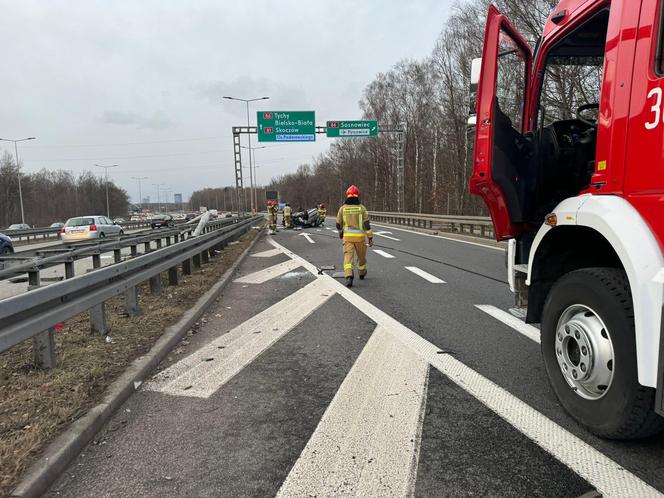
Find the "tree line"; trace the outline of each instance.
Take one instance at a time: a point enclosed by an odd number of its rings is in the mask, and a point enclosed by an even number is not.
[[[40,227],[47,226],[54,222],[63,222],[72,217],[81,215],[106,214],[106,185],[104,179],[87,170],[76,176],[71,172],[63,170],[43,170],[32,173],[21,173],[21,186],[26,223],[32,226]],[[11,224],[21,222],[21,216],[18,185],[19,169],[12,155],[5,152],[0,158],[0,227],[4,228]],[[127,192],[110,181],[108,186],[110,211],[111,216],[124,216],[128,213],[129,198]]]

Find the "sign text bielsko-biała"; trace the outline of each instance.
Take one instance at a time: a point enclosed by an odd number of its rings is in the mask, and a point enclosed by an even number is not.
[[[315,111],[257,111],[258,139],[259,142],[280,142],[303,141],[315,141]]]

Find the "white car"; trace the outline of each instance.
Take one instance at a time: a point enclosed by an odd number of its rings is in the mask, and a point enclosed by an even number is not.
[[[90,215],[92,216],[85,216],[70,218],[60,230],[62,242],[70,242],[83,240],[96,239],[107,237],[117,237],[124,234],[121,226],[114,224],[112,220],[104,216]]]

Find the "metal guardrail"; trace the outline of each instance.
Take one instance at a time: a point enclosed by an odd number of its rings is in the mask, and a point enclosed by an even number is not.
[[[157,249],[162,247],[162,239],[166,246],[171,245],[171,238],[174,244],[192,235],[195,229],[194,225],[183,224],[169,229],[162,228],[151,231],[126,235],[116,238],[95,239],[25,251],[5,256],[0,256],[0,280],[44,269],[55,265],[64,264],[67,278],[71,278],[74,274],[74,262],[87,257],[92,257],[93,268],[101,267],[101,253],[113,251],[115,263],[121,262],[121,249],[130,247],[132,257],[138,254],[137,246],[144,244],[146,253],[151,250],[151,243],[155,243]],[[234,217],[210,221],[206,226],[206,230],[216,229],[234,223]]]
[[[54,332],[57,325],[89,309],[92,333],[106,334],[105,301],[120,294],[125,295],[125,312],[130,316],[139,314],[137,285],[149,280],[151,292],[156,295],[161,293],[161,273],[168,271],[169,285],[177,285],[179,280],[178,267],[182,266],[182,274],[191,275],[193,266],[200,266],[224,248],[229,241],[250,230],[251,225],[263,217],[252,217],[242,219],[234,218],[224,224],[212,222],[206,226],[205,233],[124,261],[99,268],[92,272],[68,278],[60,282],[40,287],[39,268],[29,273],[31,291],[0,301],[0,353],[32,337],[35,365],[41,368],[51,368],[55,366],[55,351]]]
[[[24,238],[26,242],[30,242],[31,237],[34,241],[39,238],[44,239],[54,239],[59,237],[60,232],[60,228],[56,228],[47,227],[45,228],[35,228],[19,230],[0,230],[0,232],[12,238],[14,242],[21,242]],[[123,229],[150,228],[150,222],[127,222],[119,224]]]
[[[370,216],[373,221],[398,225],[402,225],[433,230],[477,236],[485,238],[494,238],[494,231],[493,224],[490,217],[476,216],[461,216],[441,215],[417,213],[406,213],[380,212],[370,211]]]

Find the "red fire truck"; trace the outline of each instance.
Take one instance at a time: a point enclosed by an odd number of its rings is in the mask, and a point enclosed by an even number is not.
[[[599,437],[623,439],[649,436],[664,429],[664,335],[662,331],[664,280],[664,0],[561,0],[550,16],[539,39],[532,46],[494,5],[489,8],[481,64],[476,64],[472,82],[476,86],[475,131],[471,192],[483,198],[492,218],[497,239],[508,241],[508,277],[517,305],[512,311],[531,323],[540,323],[542,356],[552,388],[567,412]]]

